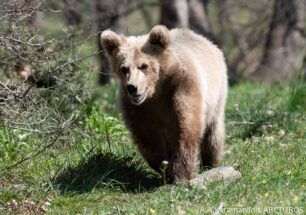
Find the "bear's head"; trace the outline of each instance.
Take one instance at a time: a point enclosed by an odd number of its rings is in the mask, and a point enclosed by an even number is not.
[[[113,71],[120,81],[124,91],[132,103],[136,105],[140,105],[150,98],[152,98],[158,94],[158,87],[161,77],[161,72],[164,66],[165,59],[167,56],[167,51],[170,41],[170,37],[168,29],[163,26],[155,26],[148,35],[133,37],[135,36],[127,37],[118,35],[112,31],[108,30],[103,31],[101,35],[101,42],[111,64]]]

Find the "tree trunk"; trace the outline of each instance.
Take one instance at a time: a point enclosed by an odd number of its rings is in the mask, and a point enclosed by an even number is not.
[[[120,7],[122,3],[122,0],[95,0],[94,3],[93,7],[94,13],[94,23],[97,23],[99,31],[102,31],[110,28],[113,30],[117,31],[120,27],[119,19],[120,17]],[[110,70],[109,66],[108,61],[104,53],[101,53],[100,56],[101,64],[99,81],[101,85],[105,85],[109,81],[110,75]],[[98,36],[98,46],[100,51],[104,51],[100,41],[100,33]]]
[[[200,34],[201,34],[217,44],[219,44],[219,43],[212,33],[210,25],[207,14],[207,7],[208,1],[194,0],[189,0],[189,21],[190,29],[191,29]]]
[[[160,0],[161,14],[161,19],[160,23],[166,26],[170,29],[173,28],[188,28],[189,26],[189,21],[188,0]]]
[[[208,38],[214,42],[217,43],[215,38],[212,33],[207,15],[207,8],[206,8],[208,1],[198,0],[160,0],[161,12],[161,19],[160,23],[168,27],[169,29],[174,28],[189,28],[198,33]]]
[[[80,24],[82,20],[82,16],[79,10],[77,9],[76,4],[76,0],[64,0],[64,7],[63,9],[67,24],[71,26],[75,26]]]
[[[265,82],[270,84],[274,83],[278,83],[284,80],[289,80],[295,77],[296,73],[302,68],[302,64],[305,54],[305,32],[303,32],[305,27],[305,4],[304,0],[275,0],[274,7],[274,12],[269,31],[267,35],[264,53],[260,64],[255,73],[251,77],[252,80]]]

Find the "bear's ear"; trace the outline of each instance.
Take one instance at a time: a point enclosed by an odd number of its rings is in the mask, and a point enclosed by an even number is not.
[[[108,55],[115,56],[118,51],[119,47],[121,46],[122,42],[121,38],[114,32],[110,30],[106,30],[102,32],[101,37],[101,43],[103,47],[104,50],[106,51]]]
[[[158,26],[153,27],[150,33],[149,34],[149,43],[153,45],[157,45],[163,48],[167,48],[169,44],[170,40],[169,31],[165,26],[161,25],[156,25]]]

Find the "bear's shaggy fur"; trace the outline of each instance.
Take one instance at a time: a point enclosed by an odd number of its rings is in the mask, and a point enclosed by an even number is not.
[[[163,26],[155,26],[148,35],[124,37],[109,30],[104,31],[101,36],[101,41],[112,67],[113,71],[121,82],[120,99],[124,120],[132,135],[135,143],[144,158],[152,168],[159,172],[163,161],[168,161],[167,175],[170,183],[179,181],[188,180],[194,177],[198,166],[198,154],[199,148],[203,166],[208,168],[217,166],[220,162],[224,138],[224,111],[227,95],[227,77],[225,61],[222,53],[218,48],[205,38],[189,30],[177,29],[169,30]]]

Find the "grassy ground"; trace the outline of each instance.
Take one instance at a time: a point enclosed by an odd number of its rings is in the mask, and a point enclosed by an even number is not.
[[[269,87],[245,83],[231,88],[226,113],[227,137],[222,165],[233,166],[241,171],[243,177],[239,181],[229,184],[218,182],[209,185],[207,190],[181,185],[174,186],[163,185],[161,177],[148,168],[134,147],[118,113],[115,103],[116,88],[114,84],[103,90],[101,102],[96,102],[90,106],[89,110],[77,124],[77,127],[84,129],[84,133],[73,133],[75,138],[65,141],[61,141],[44,153],[0,175],[0,214],[20,213],[78,214],[185,214],[197,214],[210,213],[214,210],[231,214],[236,214],[238,210],[248,209],[279,212],[283,214],[304,212],[306,179],[305,166],[305,132],[306,84],[297,82],[291,86],[282,86]],[[2,127],[0,131],[0,142],[9,143],[12,134],[10,130]],[[34,148],[35,139],[27,138],[23,141],[30,154]],[[9,159],[3,159],[0,165],[1,169],[15,160],[13,155]],[[1,152],[6,153],[5,148],[1,147]]]

